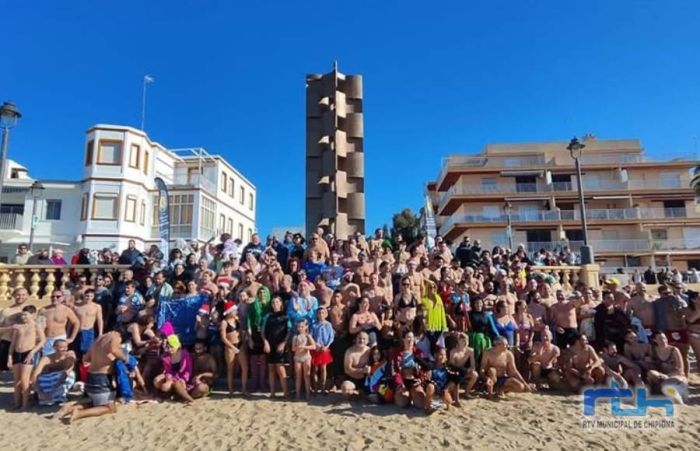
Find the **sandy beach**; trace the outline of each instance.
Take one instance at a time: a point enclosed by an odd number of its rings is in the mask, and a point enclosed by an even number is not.
[[[350,403],[334,395],[317,398],[308,403],[269,398],[265,395],[254,395],[252,399],[230,398],[216,390],[210,398],[189,406],[173,402],[120,406],[116,415],[87,419],[68,425],[50,418],[53,408],[35,408],[29,412],[16,413],[11,411],[11,388],[7,375],[3,375],[0,391],[0,442],[10,450],[133,450],[322,449],[392,449],[545,450],[557,449],[644,450],[696,450],[700,439],[700,386],[693,387],[690,405],[676,407],[676,432],[654,430],[644,431],[589,431],[581,428],[581,397],[550,394],[514,395],[505,401],[493,402],[480,398],[465,401],[462,408],[448,413],[441,411],[427,418],[415,410],[399,410],[393,406],[376,406],[360,402]],[[664,418],[655,413],[653,418]]]

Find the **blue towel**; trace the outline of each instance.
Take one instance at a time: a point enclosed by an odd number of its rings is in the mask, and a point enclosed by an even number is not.
[[[129,354],[127,363],[121,360],[117,360],[115,363],[115,372],[114,376],[117,383],[117,391],[120,398],[127,402],[133,400],[133,389],[129,373],[136,369],[138,361],[135,357]]]
[[[173,326],[183,345],[188,346],[193,345],[196,340],[196,319],[197,313],[200,307],[206,300],[206,296],[202,294],[190,296],[184,298],[164,301],[159,302],[156,317],[158,330],[165,322],[169,321]]]

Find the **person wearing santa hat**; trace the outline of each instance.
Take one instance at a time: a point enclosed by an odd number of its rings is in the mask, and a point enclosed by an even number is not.
[[[227,383],[230,395],[233,395],[233,378],[236,361],[241,366],[241,391],[245,396],[247,392],[248,363],[245,355],[239,351],[241,351],[240,323],[238,317],[238,307],[231,301],[227,301],[224,305],[223,318],[221,322],[219,331],[224,348],[224,354],[227,371]]]

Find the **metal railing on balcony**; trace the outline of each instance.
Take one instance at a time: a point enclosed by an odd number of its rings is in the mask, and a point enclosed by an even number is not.
[[[642,239],[600,240],[592,240],[588,242],[596,252],[631,252],[672,251],[700,250],[700,237],[696,238],[685,238],[665,240]],[[583,243],[582,241],[559,241],[557,242],[530,242],[526,243],[528,252],[536,252],[542,249],[549,251],[558,251],[565,247],[574,252],[579,252]]]
[[[646,220],[688,217],[688,211],[684,208],[627,208],[623,209],[587,209],[586,213],[588,221]],[[525,210],[511,213],[510,218],[513,223],[526,222],[571,221],[580,221],[580,210],[554,210],[532,211]],[[476,214],[454,215],[441,226],[441,232],[445,233],[450,227],[458,223],[506,223],[509,216],[505,214]]]
[[[23,223],[23,215],[14,213],[0,213],[0,230],[21,230]]]
[[[444,159],[440,173],[438,177],[438,182],[442,181],[449,170],[458,170],[464,168],[498,167],[509,168],[516,168],[546,166],[553,162],[553,160],[548,161],[544,155],[512,156],[496,156],[474,155],[462,155],[460,156],[451,156]]]

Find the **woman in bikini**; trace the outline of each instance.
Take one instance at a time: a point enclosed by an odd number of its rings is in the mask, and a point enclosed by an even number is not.
[[[240,332],[240,324],[237,316],[238,308],[233,302],[227,301],[224,307],[223,318],[220,323],[219,330],[221,340],[224,346],[224,355],[227,371],[227,384],[230,396],[233,394],[233,386],[234,372],[236,361],[241,367],[241,385],[243,395],[247,395],[247,387],[248,365],[247,360],[244,355],[240,352],[241,341]]]
[[[532,350],[534,334],[533,335],[534,320],[531,315],[527,312],[527,304],[523,301],[517,301],[515,304],[515,314],[514,319],[517,329],[517,339],[518,347],[515,352],[516,366],[525,379],[529,381],[529,359]]]
[[[696,363],[699,373],[700,371],[700,363],[697,359],[700,354],[700,293],[689,290],[685,293],[688,297],[688,306],[685,317],[686,325],[688,332],[689,343],[696,357]]]
[[[668,340],[665,334],[660,332],[655,332],[652,336],[652,357],[655,367],[647,372],[647,378],[652,387],[658,387],[663,393],[671,395],[675,399],[682,402],[687,393],[687,380],[685,376],[683,359],[681,354],[677,347],[668,344]]]
[[[350,317],[349,331],[352,336],[362,331],[368,333],[370,341],[369,343],[370,347],[374,346],[377,342],[378,337],[378,333],[381,327],[381,323],[375,313],[370,310],[370,301],[368,297],[363,296],[358,303],[358,311]]]
[[[418,301],[411,289],[411,280],[407,277],[402,277],[400,284],[400,291],[395,298],[394,303],[397,313],[397,320],[403,324],[410,324],[415,319],[416,313],[416,309],[418,305]]]
[[[433,413],[432,402],[432,398],[435,391],[435,385],[426,383],[425,376],[424,365],[415,349],[415,340],[413,332],[409,331],[405,331],[402,336],[401,352],[399,352],[393,362],[394,370],[394,380],[396,388],[395,399],[396,405],[400,407],[406,407],[412,404],[418,408],[422,408],[428,414]]]

